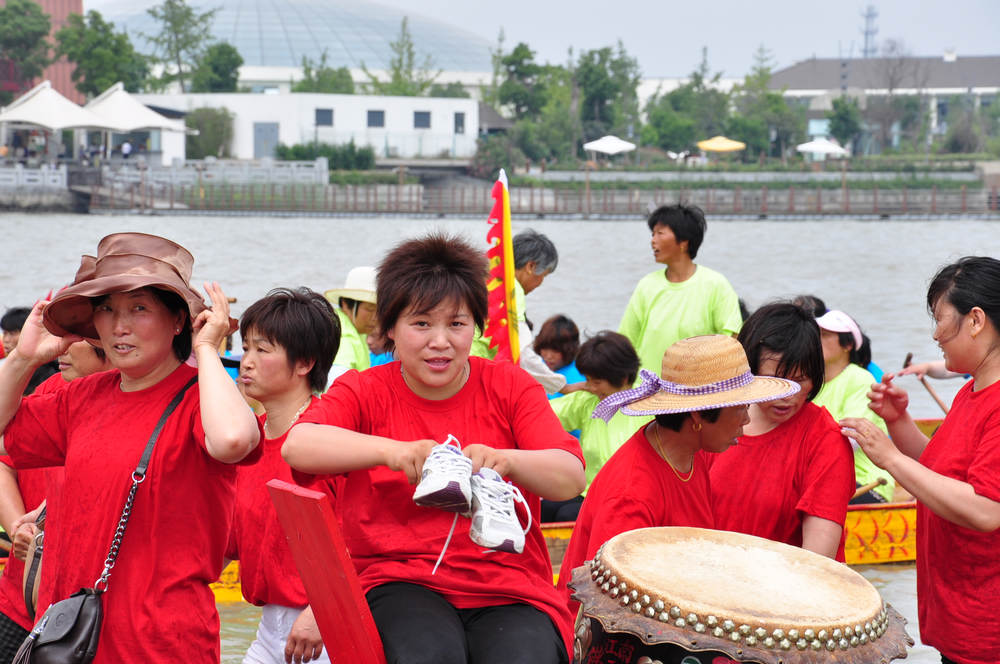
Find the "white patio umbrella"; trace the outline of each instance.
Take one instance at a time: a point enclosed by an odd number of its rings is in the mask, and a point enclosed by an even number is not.
[[[583,148],[588,151],[599,152],[610,156],[634,150],[636,145],[612,135],[606,135],[601,138],[584,144]],[[591,209],[590,188],[590,164],[585,165],[585,194],[587,202],[587,216],[589,217]]]
[[[796,146],[796,150],[803,153],[817,154],[835,156],[846,156],[848,151],[836,143],[826,138],[821,137],[805,143]]]
[[[635,144],[624,140],[612,135],[606,135],[601,138],[584,144],[583,148],[588,151],[598,152],[610,155],[618,154],[631,151],[636,148]]]

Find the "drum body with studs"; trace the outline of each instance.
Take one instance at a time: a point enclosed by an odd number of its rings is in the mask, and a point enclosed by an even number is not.
[[[877,590],[864,578],[843,564],[802,549],[748,535],[695,528],[642,528],[617,535],[603,545],[592,561],[574,570],[570,586],[581,605],[576,627],[574,661],[584,664],[641,664],[679,662],[693,655],[702,662],[713,663],[718,658],[767,664],[882,663],[906,656],[906,647],[913,643],[904,630],[905,619],[883,602]]]

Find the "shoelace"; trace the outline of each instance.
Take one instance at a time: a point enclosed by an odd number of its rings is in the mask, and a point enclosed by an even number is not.
[[[456,526],[459,513],[455,512],[453,520],[445,542],[437,560],[432,570],[432,575],[436,574],[436,571],[441,563],[452,538]],[[449,445],[453,443],[461,451],[461,443],[456,437],[449,433],[443,444]],[[450,456],[446,458],[446,465],[455,465],[462,461],[456,457]],[[462,464],[462,469],[466,469],[466,464]]]
[[[530,530],[532,519],[530,510],[526,501],[518,488],[509,482],[491,480],[480,483],[480,487],[486,491],[480,491],[478,495],[481,504],[485,506],[488,510],[502,514],[521,525],[517,516],[516,509],[513,503],[518,502],[523,505],[528,516],[528,524],[521,528],[525,534]],[[509,503],[506,499],[511,496],[514,500]]]

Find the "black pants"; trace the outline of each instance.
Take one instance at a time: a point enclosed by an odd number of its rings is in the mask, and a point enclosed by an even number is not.
[[[879,494],[872,490],[850,500],[849,504],[855,505],[866,504],[874,504],[887,503],[886,499]],[[861,488],[861,484],[857,483],[855,488]]]
[[[407,583],[388,583],[369,590],[366,597],[382,640],[387,663],[395,664],[567,664],[568,657],[561,637],[548,616],[528,604],[512,604],[472,609],[457,609],[440,595],[424,587]]]
[[[20,646],[30,632],[24,629],[9,617],[4,614],[0,613],[0,664],[8,664],[12,661]]]
[[[542,523],[549,523],[575,521],[582,506],[583,496],[578,496],[569,500],[563,501],[555,501],[541,500],[541,506],[540,519]]]

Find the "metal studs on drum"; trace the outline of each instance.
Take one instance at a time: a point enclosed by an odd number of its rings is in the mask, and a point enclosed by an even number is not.
[[[656,616],[656,612],[654,608],[652,607],[647,607],[644,612],[644,615],[649,618],[653,618]]]
[[[796,648],[801,651],[806,649],[808,646],[808,642],[803,638],[799,638],[796,642]]]
[[[664,622],[664,623],[669,622],[670,617],[668,613],[665,611],[661,611],[657,617],[659,621]]]
[[[779,641],[785,637],[784,630],[778,628],[773,631],[772,635],[774,639]]]
[[[850,643],[846,639],[842,638],[839,641],[839,646],[842,650],[846,650],[850,647]]]
[[[745,636],[750,634],[751,632],[751,628],[749,625],[743,624],[739,626],[739,633]]]
[[[686,622],[684,618],[677,618],[674,623],[676,627],[682,628],[686,626]]]
[[[762,627],[758,627],[754,632],[755,636],[759,639],[763,639],[768,636],[768,632]]]
[[[718,618],[712,615],[706,616],[705,624],[709,627],[714,627],[718,625]]]
[[[825,645],[827,650],[833,652],[836,648],[836,643],[837,642],[832,639],[831,639],[827,641]]]
[[[813,640],[815,637],[815,631],[812,629],[806,629],[803,633],[803,637],[808,640]]]
[[[789,650],[791,647],[791,642],[786,638],[787,639],[782,639],[779,643],[779,647],[783,650]]]
[[[641,603],[637,602],[634,602],[631,607],[634,613],[641,613],[642,611],[642,607]]]
[[[700,622],[697,622],[694,626],[694,628],[695,632],[699,633],[703,633],[707,630],[704,624]]]
[[[712,632],[713,636],[714,636],[718,638],[724,638],[726,633],[721,627],[715,627]]]
[[[768,636],[763,641],[763,645],[767,648],[774,648],[775,644],[775,640],[772,637]]]
[[[811,648],[816,651],[820,650],[823,646],[823,644],[817,639],[813,639],[810,644]]]
[[[681,610],[680,608],[676,606],[672,606],[670,609],[670,613],[671,617],[675,618],[679,618],[681,615]]]
[[[662,599],[657,599],[653,604],[653,608],[657,611],[659,612],[664,610],[665,606],[664,601],[663,603]]]
[[[817,638],[821,641],[825,641],[827,640],[829,636],[827,630],[823,629],[821,629],[817,634]]]

